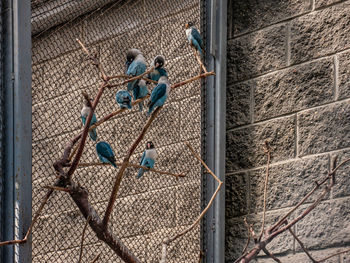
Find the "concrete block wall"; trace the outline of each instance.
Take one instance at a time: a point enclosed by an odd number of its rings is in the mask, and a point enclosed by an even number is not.
[[[338,163],[350,156],[350,26],[350,1],[305,0],[291,1],[284,0],[278,1],[230,0],[229,5],[227,59],[227,113],[226,196],[226,262],[233,262],[240,254],[245,244],[247,233],[243,221],[245,217],[254,224],[257,234],[261,223],[265,172],[267,159],[263,149],[264,141],[268,140],[272,151],[267,204],[267,225],[274,222],[294,205],[313,188],[314,182],[323,178],[331,168],[332,161],[337,155]],[[349,175],[350,165],[346,165],[337,174],[337,183],[331,192],[313,212],[295,226],[294,230],[317,260],[337,251],[350,247],[350,179]],[[290,235],[286,234],[280,236],[269,245],[270,251],[280,257],[283,262],[310,262],[299,246]],[[350,262],[349,255],[341,255],[326,261],[340,263]],[[275,262],[270,259],[261,256],[258,262]]]
[[[91,65],[74,39],[79,38],[92,50],[99,52],[107,74],[119,74],[125,71],[125,56],[128,48],[138,48],[143,52],[148,63],[158,54],[163,54],[166,58],[166,66],[172,84],[198,74],[199,66],[187,43],[184,28],[186,22],[193,21],[199,26],[200,17],[199,2],[195,0],[181,1],[141,1],[117,1],[106,10],[96,12],[33,36],[33,213],[35,213],[45,192],[41,187],[54,183],[55,175],[52,164],[61,154],[67,140],[81,130],[80,111],[82,106],[81,91],[85,91],[94,96],[97,92],[98,82],[96,70]],[[128,169],[123,180],[111,220],[110,226],[132,251],[144,262],[158,262],[161,255],[161,243],[164,237],[177,232],[192,224],[200,212],[200,188],[201,166],[191,155],[183,142],[188,141],[200,152],[201,124],[200,82],[181,87],[171,92],[166,104],[131,158],[131,163],[139,163],[146,141],[151,140],[156,144],[158,155],[155,168],[176,173],[188,172],[186,178],[182,179],[151,173],[146,174],[140,180],[134,179],[138,169]],[[55,192],[49,201],[33,233],[33,262],[73,262],[77,260],[84,220],[68,195],[60,192]],[[122,161],[129,147],[139,133],[147,119],[146,112],[141,113],[135,108],[100,126],[97,130],[99,138],[110,143],[116,154],[118,163]],[[105,210],[115,178],[115,168],[99,167],[79,168],[73,178],[89,190],[89,199],[102,216]],[[197,262],[200,249],[199,244],[200,236],[198,227],[182,240],[174,243],[170,251],[170,262]],[[94,233],[89,230],[84,243],[86,245],[83,261],[90,262],[97,253],[101,252],[101,262],[120,262],[116,255],[97,239]],[[97,119],[118,108],[115,102],[116,89],[106,90],[96,111]],[[94,143],[88,139],[81,162],[98,162]],[[158,12],[158,6],[162,6],[162,13]]]

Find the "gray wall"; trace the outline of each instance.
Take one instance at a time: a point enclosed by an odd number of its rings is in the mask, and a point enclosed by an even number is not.
[[[247,216],[248,222],[255,223],[256,233],[259,229],[259,221],[261,217],[266,159],[263,149],[264,140],[268,140],[272,149],[272,162],[268,189],[267,216],[268,224],[287,211],[294,205],[313,187],[313,183],[325,176],[334,157],[338,156],[338,162],[350,156],[350,91],[349,87],[350,57],[350,1],[322,0],[276,1],[230,0],[228,28],[227,129],[226,179],[226,262],[232,262],[240,253],[245,243],[247,233],[242,220]],[[294,227],[295,232],[318,259],[339,249],[350,246],[350,182],[348,165],[337,174],[337,184],[320,206]],[[297,243],[286,234],[270,243],[270,251],[281,256],[282,262],[309,262]],[[346,255],[333,258],[333,262],[349,262],[350,258]],[[258,262],[272,262],[269,258]]]

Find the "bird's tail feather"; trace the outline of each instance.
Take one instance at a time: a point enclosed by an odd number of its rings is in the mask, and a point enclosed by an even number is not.
[[[138,172],[137,179],[141,178],[144,173],[144,169],[140,168]]]
[[[142,112],[143,111],[143,107],[144,105],[143,101],[139,103],[139,111]]]
[[[97,134],[96,129],[91,129],[93,130],[89,131],[89,135],[92,140],[95,141],[97,140]]]

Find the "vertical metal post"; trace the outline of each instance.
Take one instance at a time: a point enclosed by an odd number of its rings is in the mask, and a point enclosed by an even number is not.
[[[31,156],[31,64],[31,46],[30,15],[30,1],[12,0],[6,0],[5,3],[3,16],[4,20],[4,69],[3,74],[5,93],[5,121],[6,125],[5,136],[5,191],[4,240],[21,239],[23,238],[31,222]],[[30,240],[24,244],[8,246],[5,247],[3,257],[4,261],[9,263],[14,262],[31,262],[31,244]]]
[[[227,0],[211,0],[207,2],[205,13],[207,14],[205,26],[207,51],[206,62],[209,70],[215,70],[215,78],[208,78],[205,89],[206,98],[205,105],[205,121],[206,129],[204,143],[205,141],[205,152],[204,156],[209,167],[213,169],[217,176],[225,183],[225,147],[226,141],[225,135],[226,125],[226,54],[227,32]],[[209,263],[223,263],[225,258],[225,185],[223,183],[223,189],[219,192],[212,209],[210,209],[203,223],[203,248],[205,251],[205,262]],[[209,177],[205,177],[204,202],[207,203],[213,194],[217,186],[214,180]]]

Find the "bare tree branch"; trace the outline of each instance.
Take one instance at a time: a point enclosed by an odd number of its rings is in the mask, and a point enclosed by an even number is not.
[[[217,177],[205,163],[195,151],[189,142],[185,142],[185,144],[190,150],[197,160],[199,160],[206,169],[208,173],[212,175],[214,179],[218,182],[218,186],[216,190],[205,208],[194,222],[194,223],[179,233],[171,237],[167,237],[163,240],[162,251],[162,257],[160,263],[166,263],[167,251],[167,246],[178,238],[184,235],[193,229],[200,221],[211,206],[222,185],[222,181]]]
[[[118,172],[114,186],[111,194],[105,214],[103,221],[103,224],[106,229],[107,227],[108,221],[113,209],[113,206],[116,200],[117,194],[125,171],[129,162],[129,160],[134,151],[145,135],[154,119],[155,119],[159,112],[162,108],[162,106],[156,109],[152,114],[145,125],[140,134],[135,141],[131,146],[129,149],[127,156],[124,158],[123,163]]]
[[[89,215],[86,221],[85,225],[83,229],[81,241],[80,251],[79,256],[78,263],[80,263],[82,258],[83,250],[84,243],[85,233],[89,222],[91,218],[91,216]]]
[[[261,232],[259,236],[259,242],[263,236],[265,223],[266,207],[267,193],[267,189],[269,174],[269,168],[270,160],[271,156],[270,149],[269,145],[267,141],[265,141],[265,152],[267,155],[267,164],[265,182],[264,187],[264,191],[263,208],[263,214],[262,223]]]
[[[313,263],[317,263],[319,261],[316,261],[308,251],[302,242],[290,228],[289,227],[289,231],[294,238],[299,244],[300,246],[309,258]]]

